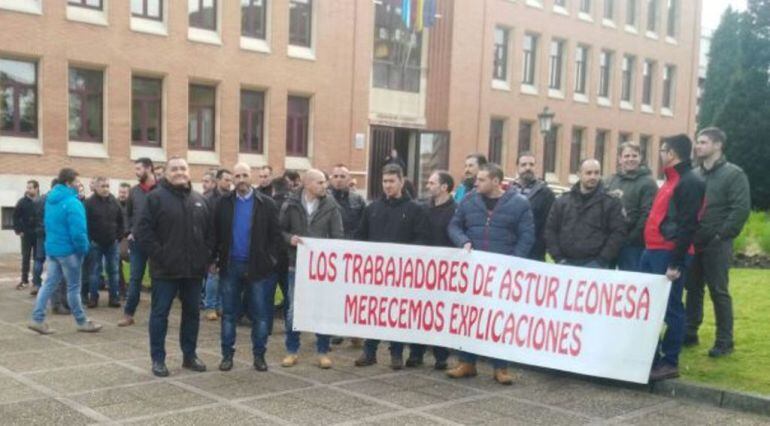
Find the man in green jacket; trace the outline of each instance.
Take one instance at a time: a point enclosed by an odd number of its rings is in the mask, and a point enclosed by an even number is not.
[[[723,153],[726,137],[725,133],[717,128],[707,128],[700,131],[695,146],[695,154],[700,165],[695,172],[704,179],[706,187],[705,203],[700,224],[694,239],[695,251],[691,273],[687,284],[686,311],[687,328],[684,345],[691,346],[698,344],[698,330],[703,318],[703,309],[704,287],[708,285],[710,295],[713,302],[716,320],[716,340],[708,355],[715,358],[731,354],[734,349],[732,300],[728,290],[729,278],[729,266],[732,256],[733,239],[739,235],[750,213],[751,202],[748,178],[741,168],[727,161]]]
[[[643,235],[646,222],[658,189],[657,185],[649,169],[644,165],[640,147],[637,143],[628,141],[621,144],[618,149],[618,171],[607,179],[605,183],[607,192],[621,199],[626,214],[627,238],[619,254],[617,261],[618,269],[626,271],[640,271],[639,265],[641,256],[645,246]]]

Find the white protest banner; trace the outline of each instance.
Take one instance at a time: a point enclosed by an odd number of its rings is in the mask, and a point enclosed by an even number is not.
[[[298,330],[329,334],[441,346],[520,363],[631,382],[646,383],[665,313],[670,285],[665,276],[562,266],[478,251],[466,252],[460,249],[304,238],[298,248],[295,287],[294,327]]]

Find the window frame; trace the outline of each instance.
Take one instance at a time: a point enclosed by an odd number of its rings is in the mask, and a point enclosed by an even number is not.
[[[523,49],[522,72],[522,84],[531,86],[535,86],[537,79],[537,53],[539,41],[539,36],[536,34],[526,33],[523,38]],[[528,49],[527,44],[528,40],[531,41],[531,45]]]
[[[638,24],[639,19],[638,12],[639,7],[638,0],[626,0],[626,9],[625,24],[626,26],[636,28]]]
[[[193,15],[189,8],[189,0],[188,3],[188,28],[193,28],[201,30],[208,31],[217,32],[219,28],[218,22],[219,16],[218,10],[219,4],[218,5],[219,0],[209,0],[213,2],[213,8],[212,6],[213,14],[212,20],[213,22],[213,27],[208,27],[204,25],[202,16],[199,11],[203,10],[203,5],[206,0],[197,0],[198,4],[198,15],[195,17],[198,19],[193,19]]]
[[[163,78],[138,75],[132,75],[131,98],[131,145],[135,146],[159,148],[163,146],[163,87],[164,83]],[[156,82],[160,83],[159,92],[157,98],[148,96],[139,96],[138,98],[134,92],[134,80],[142,80]],[[153,102],[157,102],[158,110],[158,118],[157,122],[158,134],[158,139],[157,143],[151,143],[148,136],[149,122],[149,109],[148,105]],[[138,99],[141,103],[142,113],[142,122],[140,125],[140,131],[143,135],[141,140],[134,140],[133,136],[134,124],[134,104]]]
[[[394,0],[383,0],[375,6],[375,20],[373,32],[373,48],[374,52],[372,62],[372,88],[411,93],[420,93],[423,89],[423,73],[424,39],[421,33],[412,34],[408,37],[414,37],[415,46],[412,50],[408,60],[401,61],[406,40],[401,34],[408,34],[400,14],[396,9],[396,5],[400,5],[400,1]],[[387,56],[377,54],[382,48],[388,52]],[[417,63],[411,63],[411,58],[415,58]]]
[[[635,76],[636,56],[632,55],[624,55],[621,66],[622,73],[621,74],[621,101],[630,103],[634,103],[634,92],[635,86],[634,84]]]
[[[600,55],[599,64],[600,66],[598,94],[599,98],[605,98],[609,99],[612,93],[612,65],[614,52],[607,50],[601,50]]]
[[[594,158],[598,160],[601,166],[601,170],[605,173],[606,167],[605,169],[606,164],[607,148],[609,144],[611,135],[611,131],[604,129],[597,129],[594,140]],[[601,150],[599,150],[600,142],[601,140]],[[600,151],[601,155],[597,155]]]
[[[265,110],[266,92],[262,90],[247,88],[241,88],[240,93],[239,122],[239,146],[238,144],[239,153],[264,155],[265,149]],[[244,95],[258,95],[261,105],[261,109],[245,108]],[[258,126],[257,144],[256,148],[253,148],[251,142],[252,131],[255,130],[254,126]],[[253,123],[256,118],[256,124]]]
[[[287,157],[308,157],[310,150],[310,136],[311,106],[311,97],[299,95],[294,95],[290,94],[287,98],[286,129],[286,139],[285,148]],[[306,110],[306,115],[302,121],[303,116],[297,114],[293,114],[291,106],[292,101],[302,100],[305,104]],[[297,125],[303,132],[304,138],[297,143],[296,135]]]
[[[573,125],[570,143],[570,157],[569,170],[570,174],[576,174],[578,171],[580,166],[580,162],[583,156],[583,151],[584,139],[586,131],[586,127],[574,126]],[[579,135],[579,139],[575,137]]]
[[[564,56],[566,44],[566,40],[553,38],[549,47],[549,89],[559,91],[564,91]],[[553,51],[555,47],[556,52]]]
[[[246,38],[266,41],[268,30],[267,25],[269,9],[268,4],[268,0],[246,0],[249,1],[249,5],[245,6],[242,4],[240,5],[241,17],[241,29],[240,36]],[[245,8],[253,11],[257,10],[261,10],[261,19],[257,19],[252,16],[248,17],[249,24],[249,28],[244,28]],[[261,21],[261,34],[258,26],[257,21]],[[263,6],[255,6],[255,2],[261,2]]]
[[[589,62],[590,52],[590,47],[583,44],[578,44],[575,49],[575,84],[573,88],[573,93],[581,95],[588,95],[588,71],[590,66]],[[580,52],[584,53],[581,58]]]
[[[657,62],[653,60],[648,59],[644,61],[643,70],[643,78],[642,97],[641,104],[644,106],[652,106],[654,102],[654,78],[657,66]]]
[[[314,40],[313,33],[314,27],[313,23],[314,7],[313,0],[289,0],[289,45],[304,48],[312,49]],[[301,6],[307,9],[307,21],[305,26],[306,32],[303,36],[297,34],[296,29],[292,31],[292,8],[297,8],[299,4],[304,6]],[[298,37],[303,37],[307,40],[298,40]]]
[[[188,86],[188,118],[187,122],[188,134],[188,141],[187,146],[188,150],[201,151],[208,151],[212,152],[216,151],[217,102],[218,88],[215,84],[195,83],[190,82]],[[202,103],[194,103],[191,98],[193,92],[193,88],[201,89],[205,89],[213,91],[213,104],[211,108],[212,125],[210,134],[212,143],[210,148],[202,146],[203,124],[203,117],[202,113],[208,106]],[[190,116],[194,111],[197,121],[197,127],[196,132],[198,136],[197,143],[191,139],[190,126]]]
[[[517,147],[519,157],[523,152],[532,152],[532,132],[534,128],[534,122],[527,120],[520,120],[519,123]],[[522,143],[523,139],[527,141],[526,147],[524,147]],[[522,138],[522,134],[526,134],[526,138]],[[527,131],[524,131],[526,127]]]
[[[502,26],[496,26],[495,29],[494,39],[493,68],[493,79],[507,82],[509,79],[509,69],[508,65],[509,57],[510,29]],[[497,37],[500,32],[503,37],[502,44],[498,42]],[[498,68],[502,68],[502,76],[498,72]]]
[[[661,101],[661,107],[670,111],[673,111],[674,105],[675,93],[676,65],[666,64],[663,69],[663,91]]]
[[[646,31],[650,33],[656,33],[659,31],[659,27],[658,23],[659,19],[660,11],[658,0],[646,0],[647,12],[646,17],[647,21],[646,26]]]
[[[603,19],[614,22],[615,21],[616,7],[615,0],[604,0],[603,9],[602,15]],[[609,16],[608,14],[609,11]]]
[[[90,0],[67,0],[67,6],[78,7],[93,10],[104,11],[104,4],[105,0],[98,0],[99,4],[98,6],[93,6],[86,3]]]
[[[681,5],[680,0],[667,0],[668,2],[667,12],[666,33],[668,37],[674,39],[678,36],[679,32],[679,19],[680,9]]]
[[[506,119],[498,117],[491,117],[490,122],[489,137],[488,156],[489,162],[503,165],[505,152],[505,147]]]
[[[164,22],[164,0],[142,0],[142,13],[135,13],[132,6],[131,11],[131,17],[136,18],[151,20],[160,22]],[[150,1],[157,1],[158,5],[159,15],[156,17],[148,14],[149,9],[148,5]]]
[[[71,65],[68,68],[68,140],[75,142],[104,143],[105,129],[105,104],[104,100],[105,84],[105,70],[92,68],[82,67]],[[91,122],[87,116],[89,96],[96,96],[93,92],[89,93],[89,90],[72,89],[69,85],[69,77],[73,70],[93,72],[98,72],[101,76],[101,81],[98,94],[99,98],[101,115],[99,122],[100,130],[100,135],[97,137],[84,136]],[[74,94],[80,98],[81,106],[80,116],[81,122],[81,128],[77,135],[73,137],[69,128],[70,120],[70,114],[72,107],[71,98]]]
[[[39,61],[23,59],[11,57],[0,57],[0,60],[4,60],[27,63],[33,65],[34,71],[34,84],[27,84],[13,81],[11,84],[3,84],[0,79],[0,94],[4,92],[5,88],[9,86],[12,87],[12,97],[14,105],[12,122],[14,130],[3,130],[0,126],[0,137],[16,137],[34,139],[39,137],[39,88]],[[34,105],[34,131],[30,133],[21,131],[21,118],[22,114],[19,107],[22,95],[19,90],[27,91],[32,90],[33,101]]]
[[[556,174],[558,171],[558,157],[559,133],[562,125],[554,123],[549,133],[545,135],[543,145],[544,143],[543,156],[543,171],[545,175],[549,174]]]

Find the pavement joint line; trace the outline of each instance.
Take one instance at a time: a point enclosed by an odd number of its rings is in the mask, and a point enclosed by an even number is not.
[[[169,415],[175,415],[215,408],[220,406],[227,407],[227,405],[220,402],[214,402],[216,403],[211,403],[167,411],[166,412],[137,416],[116,420],[112,424],[119,424],[121,425],[129,423],[135,423],[154,419]]]
[[[43,396],[37,396],[35,397],[23,398],[23,399],[8,401],[0,402],[0,407],[7,405],[11,405],[19,403],[23,403],[35,401],[41,400],[40,401],[47,399],[49,397]]]
[[[395,419],[401,416],[408,415],[414,415],[422,418],[426,420],[436,420],[427,416],[423,413],[412,413],[407,410],[402,411],[398,411],[385,413],[361,418],[355,420],[351,420],[337,424],[336,426],[346,426],[359,425],[368,422],[384,420]],[[460,424],[449,420],[441,418],[442,421],[438,420],[440,423],[450,425],[456,425]]]
[[[621,414],[605,420],[604,424],[614,425],[615,424],[620,424],[626,421],[663,410],[667,408],[674,407],[680,405],[678,401],[674,400],[667,400],[656,404]]]
[[[19,373],[26,376],[37,374],[50,373],[71,370],[84,367],[96,367],[108,365],[112,364],[115,362],[114,360],[110,361],[103,361],[88,363],[70,365],[45,369],[33,370],[21,372]],[[132,361],[135,359],[131,359],[127,361]]]

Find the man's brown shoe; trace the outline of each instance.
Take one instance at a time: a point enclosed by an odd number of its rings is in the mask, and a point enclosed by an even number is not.
[[[298,362],[298,355],[294,354],[289,354],[284,357],[284,358],[281,363],[282,367],[291,367],[297,364]]]
[[[511,385],[514,381],[514,377],[508,373],[507,368],[502,368],[498,369],[495,369],[493,376],[496,382],[503,385]]]
[[[135,322],[133,318],[133,316],[127,315],[125,315],[122,319],[118,321],[117,325],[120,327],[124,327],[133,325]]]
[[[477,375],[476,365],[464,362],[460,362],[457,366],[447,371],[447,375],[451,378],[458,378],[473,377]]]
[[[205,316],[208,321],[216,321],[220,318],[219,317],[217,313],[216,310],[210,309],[211,310],[207,310]]]
[[[677,367],[667,364],[661,364],[661,365],[652,369],[649,380],[652,382],[660,381],[677,378],[679,377],[679,372]]]
[[[320,355],[318,360],[318,364],[321,369],[328,369],[332,367],[332,360],[326,355]]]

